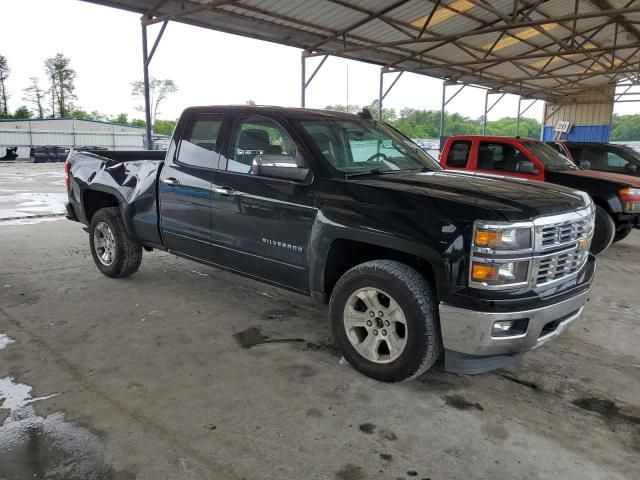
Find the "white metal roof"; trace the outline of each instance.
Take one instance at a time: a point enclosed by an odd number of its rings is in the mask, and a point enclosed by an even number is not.
[[[640,71],[640,7],[639,0],[282,0],[84,0],[143,14],[143,23],[156,23],[170,20],[300,48],[310,55],[334,55],[380,65],[392,70],[403,70],[547,100],[574,94],[590,87],[610,85],[627,78],[637,81]]]

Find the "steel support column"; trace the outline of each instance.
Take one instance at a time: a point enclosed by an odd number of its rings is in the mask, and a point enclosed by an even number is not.
[[[522,111],[522,103],[523,97],[520,96],[518,100],[518,106],[516,122],[516,127],[515,136],[519,136],[520,124],[520,120],[523,115],[539,100],[537,99],[533,99],[533,101],[527,106]],[[543,127],[542,131],[544,131],[544,124]]]
[[[306,99],[306,89],[314,78],[323,65],[329,56],[325,54],[323,58],[314,70],[308,80],[306,78],[306,59],[310,54],[304,50],[301,55],[301,107],[305,109]]]
[[[146,149],[153,149],[152,136],[151,112],[150,91],[149,65],[154,55],[160,41],[168,24],[168,20],[164,21],[156,38],[150,52],[148,49],[147,26],[147,17],[141,17],[142,35],[143,63],[143,80],[144,92],[145,114],[145,135]]]
[[[402,75],[403,75],[404,71],[399,71],[398,74],[389,87],[384,91],[384,73],[393,73],[381,67],[379,82],[379,87],[378,110],[377,115],[378,121],[382,121],[383,102],[386,97],[398,81]]]
[[[491,111],[502,99],[506,94],[506,93],[499,92],[487,90],[485,96],[484,114],[483,117],[482,135],[486,135],[486,131],[488,119],[488,115]],[[488,103],[489,95],[491,94],[500,94],[500,96],[489,108]]]
[[[150,98],[149,75],[149,70],[147,32],[147,27],[144,23],[142,26],[142,38],[143,60],[143,73],[144,93],[145,115],[145,141],[147,149],[152,149],[152,132],[151,117]]]
[[[441,140],[444,134],[445,120],[445,109],[446,105],[456,97],[466,86],[465,84],[462,84],[458,90],[452,95],[447,100],[446,95],[446,87],[449,85],[459,85],[455,82],[450,83],[447,81],[443,81],[442,98],[441,110],[440,123],[440,138]]]

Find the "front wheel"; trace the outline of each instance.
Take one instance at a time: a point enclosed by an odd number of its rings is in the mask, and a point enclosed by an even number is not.
[[[122,219],[120,211],[117,207],[101,208],[94,215],[89,226],[90,236],[90,245],[93,258],[96,265],[103,274],[110,277],[119,278],[128,276],[138,271],[142,257],[142,246],[139,242],[128,237]]]
[[[594,236],[591,245],[591,253],[596,255],[607,249],[614,240],[616,229],[615,223],[610,214],[600,206],[596,205]]]
[[[331,296],[330,310],[334,339],[347,361],[357,370],[367,376],[385,382],[398,382],[415,378],[430,368],[442,354],[442,343],[437,315],[435,294],[432,287],[418,271],[403,263],[389,260],[375,260],[358,265],[345,273],[337,283]]]

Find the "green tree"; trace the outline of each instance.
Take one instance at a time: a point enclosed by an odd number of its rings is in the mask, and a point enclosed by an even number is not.
[[[31,118],[31,113],[26,106],[20,106],[14,113],[13,118],[20,119],[26,119]]]
[[[30,85],[23,89],[23,100],[34,107],[38,118],[44,118],[46,96],[47,92],[40,86],[39,81],[37,77],[30,77]]]
[[[172,135],[176,125],[176,121],[172,120],[156,120],[153,126],[154,133],[161,135]]]
[[[323,108],[326,110],[330,110],[333,111],[350,113],[354,114],[359,112],[361,109],[361,107],[357,105],[346,105],[337,104],[333,105],[329,105]]]
[[[73,108],[73,101],[77,98],[75,94],[75,84],[76,72],[70,66],[70,59],[59,53],[45,61],[45,69],[51,85],[50,91],[52,96],[52,116],[56,117],[56,107],[59,117],[69,116]]]
[[[120,124],[127,124],[129,123],[128,118],[128,114],[126,113],[121,113],[110,119],[112,122]]]
[[[171,94],[177,92],[178,88],[174,81],[170,79],[160,79],[152,78],[149,83],[151,115],[152,124],[155,124],[158,113],[160,113],[159,108],[160,104]],[[140,97],[144,103],[144,81],[136,81],[132,83],[132,95],[135,97]],[[144,104],[137,107],[136,110],[144,112],[145,109]]]
[[[9,97],[6,87],[6,81],[10,73],[10,69],[6,57],[0,54],[0,115],[8,116],[8,111],[7,100]]]

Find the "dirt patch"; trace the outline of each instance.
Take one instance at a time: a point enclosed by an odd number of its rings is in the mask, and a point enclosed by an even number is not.
[[[361,480],[365,478],[365,475],[363,471],[362,467],[352,464],[348,464],[344,466],[336,473],[335,478],[339,480]]]
[[[258,345],[269,343],[294,343],[303,342],[306,340],[299,338],[286,338],[274,339],[264,335],[259,327],[251,327],[247,329],[233,334],[233,336],[242,348],[248,349]]]
[[[476,402],[472,402],[466,399],[460,395],[451,395],[445,397],[445,403],[449,406],[461,410],[470,410],[475,409],[481,411],[485,410],[480,403]]]
[[[540,390],[540,388],[536,383],[520,379],[514,376],[507,374],[499,374],[499,377],[520,385],[524,386],[533,390]]]
[[[359,425],[359,430],[364,433],[369,434],[373,434],[377,427],[375,424],[369,423],[364,423]]]
[[[582,409],[594,413],[596,413],[608,419],[614,420],[618,420],[638,425],[640,425],[640,416],[624,413],[616,403],[607,399],[602,399],[595,397],[584,397],[572,401],[573,404]]]

